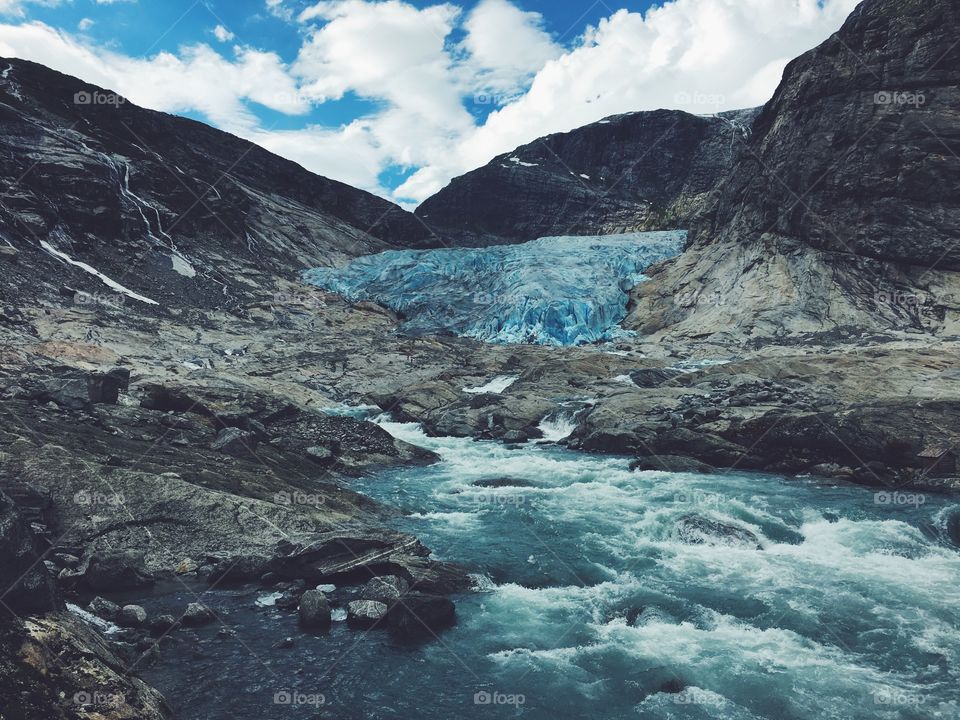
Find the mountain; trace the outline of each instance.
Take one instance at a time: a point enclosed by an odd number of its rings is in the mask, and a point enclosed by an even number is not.
[[[21,292],[35,292],[38,281],[51,289],[66,284],[89,293],[125,294],[127,300],[145,305],[191,301],[202,306],[228,306],[270,291],[270,274],[293,279],[301,269],[338,262],[391,247],[428,245],[429,232],[412,214],[371,194],[316,175],[253,144],[194,121],[140,108],[111,92],[24,60],[1,60],[0,65],[0,177],[6,189],[0,207],[0,248],[7,260],[0,259],[0,276]]]
[[[665,330],[686,335],[707,335],[719,332],[754,335],[894,328],[957,332],[960,202],[955,190],[960,182],[960,90],[956,68],[960,67],[960,1],[865,0],[832,38],[790,63],[775,94],[754,123],[752,136],[744,143],[730,178],[717,189],[703,213],[691,224],[691,246],[681,257],[658,268],[652,282],[639,289],[630,325],[647,333]]]
[[[482,167],[452,180],[445,188],[422,203],[415,213],[452,246],[483,246],[521,242],[547,236],[607,234],[643,230],[667,230],[685,228],[691,215],[700,208],[702,201],[732,167],[735,148],[747,135],[758,108],[704,117],[670,109],[617,115],[569,132],[546,136],[498,157]]]

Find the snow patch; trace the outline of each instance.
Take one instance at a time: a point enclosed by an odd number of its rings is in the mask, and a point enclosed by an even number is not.
[[[539,165],[536,163],[531,163],[525,162],[516,157],[510,157],[509,160],[514,163],[526,167],[536,167]]]
[[[40,243],[44,250],[55,257],[69,264],[77,267],[95,276],[110,288],[116,291],[124,294],[133,299],[152,305],[159,305],[158,302],[135,292],[115,281],[86,263],[75,260],[68,255],[51,246],[48,242],[41,240]]]
[[[474,387],[467,388],[463,388],[463,392],[474,394],[482,394],[486,393],[495,394],[500,394],[518,380],[518,376],[511,376],[501,375],[495,377],[486,384]]]

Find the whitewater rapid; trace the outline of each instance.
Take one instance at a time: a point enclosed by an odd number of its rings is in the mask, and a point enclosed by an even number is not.
[[[440,557],[465,564],[483,576],[485,592],[460,603],[460,625],[445,638],[458,659],[431,652],[432,662],[464,663],[490,691],[524,696],[523,717],[668,718],[950,718],[960,716],[960,596],[956,591],[960,558],[943,520],[960,512],[951,500],[930,495],[914,506],[887,505],[868,489],[766,475],[737,474],[709,475],[629,471],[627,459],[579,454],[542,444],[519,448],[465,439],[427,437],[417,426],[378,420],[394,436],[438,452],[443,460],[432,467],[395,471],[359,482],[364,492],[409,510],[401,526],[417,534]],[[748,532],[755,542],[732,536],[696,545],[682,529],[692,516]],[[470,708],[457,717],[488,717]]]

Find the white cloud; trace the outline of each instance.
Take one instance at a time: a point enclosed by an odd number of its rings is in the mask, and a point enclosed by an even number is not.
[[[142,59],[90,44],[43,24],[0,25],[0,54],[28,58],[122,93],[136,103],[162,111],[201,113],[215,125],[249,138],[313,171],[387,195],[377,180],[385,169],[397,165],[416,170],[393,194],[394,199],[420,201],[458,175],[545,134],[568,130],[616,113],[665,107],[705,113],[760,104],[770,97],[788,60],[817,44],[838,28],[857,0],[672,0],[643,14],[620,10],[588,30],[566,52],[548,35],[538,14],[522,11],[507,0],[483,0],[465,16],[457,5],[442,2],[422,9],[402,0],[324,0],[294,14],[290,0],[264,0],[266,11],[294,23],[303,43],[289,68],[275,53],[238,46],[226,57],[203,42]],[[288,115],[305,115],[311,108],[352,95],[372,101],[376,109],[339,127],[321,127],[312,117],[302,129],[271,132],[261,126],[250,104],[255,102]],[[512,97],[479,125],[466,107],[478,91]],[[0,0],[0,12],[22,12],[22,0]],[[221,43],[233,40],[229,29],[219,25],[212,31]],[[102,4],[128,0],[96,0]]]
[[[421,200],[444,185],[450,178],[487,162],[495,156],[549,133],[566,131],[612,114],[661,108],[677,108],[700,114],[761,104],[771,96],[789,59],[811,48],[837,29],[858,0],[759,0],[673,0],[644,14],[620,10],[588,31],[577,48],[545,64],[522,97],[491,114],[484,125],[458,138],[442,161],[421,168],[396,191],[397,196]]]
[[[19,25],[0,25],[0,55],[27,58],[101,86],[115,90],[139,105],[169,112],[198,111],[222,128],[239,133],[248,132],[257,126],[256,118],[243,103],[248,100],[287,114],[303,114],[310,106],[299,96],[295,83],[276,54],[238,47],[233,60],[226,59],[205,44],[199,44],[182,48],[179,55],[164,52],[148,59],[136,59],[100,48],[93,48],[42,23],[33,22]]]
[[[543,18],[539,13],[522,11],[506,0],[482,0],[466,19],[463,26],[467,34],[461,46],[467,57],[465,64],[469,74],[468,80],[479,91],[493,94],[516,93],[522,90],[522,84],[543,67],[546,62],[562,54],[563,48],[555,44],[543,27]]]
[[[95,23],[91,18],[84,18],[79,21],[78,25],[78,29],[82,32],[89,30]]]
[[[232,32],[222,25],[218,24],[212,31],[217,40],[221,42],[228,42],[234,39],[235,36],[233,32]]]

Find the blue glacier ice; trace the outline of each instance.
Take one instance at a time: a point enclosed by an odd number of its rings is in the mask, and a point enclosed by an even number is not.
[[[653,263],[679,254],[686,238],[685,230],[596,236],[546,237],[518,245],[472,248],[390,251],[362,257],[341,268],[317,268],[304,272],[305,281],[354,301],[370,300],[392,309],[404,318],[403,330],[411,334],[447,332],[499,343],[534,343],[554,345],[573,345],[614,339],[623,332],[618,325],[625,315],[628,289],[645,279],[643,271]]]

